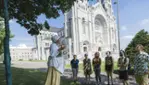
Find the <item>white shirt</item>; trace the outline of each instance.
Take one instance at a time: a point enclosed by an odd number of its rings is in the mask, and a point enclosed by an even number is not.
[[[55,67],[55,69],[56,69],[61,73],[65,72],[64,71],[64,57],[63,59],[62,55],[58,55],[60,54],[60,51],[58,51],[59,48],[57,44],[56,43],[52,43],[50,46],[50,55],[48,61],[48,67]]]

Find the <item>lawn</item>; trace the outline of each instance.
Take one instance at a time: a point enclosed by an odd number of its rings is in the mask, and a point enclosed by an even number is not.
[[[13,68],[12,66],[11,70],[12,68],[12,84],[15,85],[44,85],[44,82],[46,78],[46,72],[42,72],[38,70],[29,69]],[[3,64],[0,64],[0,85],[6,85],[5,77],[4,66]],[[62,79],[61,81],[61,85],[70,85],[71,81],[69,80]],[[80,71],[83,72],[83,66],[81,63],[79,66]],[[103,73],[104,71],[104,62],[103,62],[101,67],[102,71]],[[116,62],[114,66],[114,67],[116,71],[117,67]],[[70,65],[65,65],[67,66],[65,67],[70,69]]]
[[[101,67],[101,72],[105,72],[105,62],[102,62]],[[83,63],[79,64],[79,69],[82,73],[83,71],[83,64],[81,64]],[[118,69],[117,64],[117,62],[115,62],[114,65],[114,70],[117,70]],[[70,69],[71,68],[70,64],[67,64],[65,67],[65,68]]]
[[[46,72],[41,72],[38,70],[25,69],[15,68],[12,67],[12,81],[13,85],[44,85],[44,82],[46,78]],[[0,64],[0,85],[6,85],[5,77],[4,68],[3,64]],[[61,85],[70,85],[70,81],[69,80],[65,81],[67,80],[61,80]]]

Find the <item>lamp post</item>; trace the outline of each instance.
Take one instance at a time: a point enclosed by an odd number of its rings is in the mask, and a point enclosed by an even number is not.
[[[119,18],[119,2],[120,1],[116,0],[117,1],[113,3],[117,5],[117,23],[118,35],[118,43],[119,47],[118,45],[119,49],[120,52],[120,31]]]
[[[4,4],[4,12],[5,26],[5,31],[4,46],[4,59],[5,69],[6,81],[7,85],[12,85],[12,81],[11,68],[11,60],[9,46],[10,31],[9,26],[9,20],[8,5],[8,0],[3,0]]]

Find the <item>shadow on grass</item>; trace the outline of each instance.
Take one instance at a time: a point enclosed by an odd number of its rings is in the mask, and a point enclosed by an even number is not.
[[[47,73],[45,72],[47,68],[35,69],[28,69],[16,68],[12,67],[11,69],[12,73],[12,85],[44,85],[46,79],[46,75]],[[6,85],[5,75],[5,71],[4,66],[3,64],[0,64],[0,85]],[[71,81],[63,79],[61,81],[61,85],[70,85],[70,83]],[[46,69],[44,71],[41,71],[41,69]]]
[[[13,84],[11,85],[44,85],[44,83],[46,78],[46,74],[47,68],[33,69],[28,69],[16,68],[12,67],[11,70],[12,68],[12,82]],[[63,77],[62,75],[61,81],[61,85],[70,85],[70,84],[73,80],[72,81],[71,74],[72,74],[70,69],[65,70],[66,73],[64,75]],[[4,66],[3,64],[0,64],[0,85],[6,85],[5,77],[5,73]],[[101,75],[102,81],[103,82],[102,85],[105,85],[107,81],[107,77],[105,75]],[[85,81],[84,77],[79,77],[79,82],[81,82],[81,85],[86,85],[85,82]],[[95,83],[95,79],[93,76],[91,79],[92,83],[89,85],[94,85]],[[116,83],[113,85],[119,85],[119,81],[113,81]],[[136,85],[134,84],[133,83],[133,82],[129,85]],[[118,73],[117,70],[116,73]]]

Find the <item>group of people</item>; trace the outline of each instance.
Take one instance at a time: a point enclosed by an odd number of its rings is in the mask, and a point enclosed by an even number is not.
[[[94,74],[95,72],[95,77],[97,85],[101,84],[101,75],[100,77],[101,69],[101,65],[102,61],[100,57],[100,53],[98,52],[97,51],[94,55],[94,57],[92,61],[88,58],[88,54],[86,54],[84,55],[85,59],[83,61],[83,69],[85,77],[86,84],[90,84],[90,77],[92,76],[90,76],[92,73],[92,67],[93,65]],[[105,68],[108,78],[108,84],[110,84],[110,79],[111,77],[111,81],[112,85],[113,85],[113,79],[112,75],[114,66],[114,61],[111,55],[111,52],[109,51],[105,53],[107,54],[105,55],[107,55],[105,59]],[[73,78],[76,82],[77,81],[77,77],[79,66],[79,60],[78,60],[76,55],[72,56],[75,57],[71,60],[71,64],[73,76]]]
[[[50,54],[47,65],[48,65],[47,78],[45,82],[45,85],[60,85],[60,77],[62,73],[63,75],[64,69],[64,60],[62,51],[65,49],[65,45],[62,45],[60,42],[60,37],[56,35],[54,36],[52,36],[52,43],[50,46]],[[148,66],[149,62],[149,58],[148,54],[144,51],[144,47],[140,44],[136,46],[136,49],[138,52],[137,56],[135,56],[134,61],[134,69],[136,82],[140,85],[148,85],[148,77],[149,71]],[[83,61],[83,69],[86,80],[86,84],[89,84],[90,82],[90,76],[92,73],[92,67],[95,74],[95,78],[98,85],[102,82],[100,74],[101,72],[101,67],[102,61],[100,57],[100,53],[98,52],[97,51],[94,55],[94,57],[92,60],[92,61],[89,59],[87,54],[83,55],[85,56],[85,59]],[[129,85],[128,81],[128,72],[129,58],[125,57],[125,53],[122,49],[120,52],[120,57],[118,60],[119,73],[119,77],[123,82],[124,85]],[[113,85],[113,76],[112,76],[114,68],[114,61],[110,51],[108,51],[106,52],[105,65],[105,70],[107,74],[108,84],[109,85],[110,83],[110,79],[111,77],[111,81],[112,85]],[[76,82],[77,80],[77,76],[79,68],[79,60],[78,60],[76,55],[75,54],[73,60],[71,60],[71,64],[73,76],[73,78]]]
[[[143,45],[139,44],[136,47],[136,51],[138,51],[138,53],[135,57],[134,60],[134,70],[136,82],[140,85],[149,85],[149,71],[148,67],[149,63],[149,56],[144,50],[144,49]],[[85,59],[83,61],[83,69],[86,81],[86,84],[90,84],[90,76],[92,73],[92,67],[95,74],[95,77],[97,85],[100,85],[101,83],[101,75],[100,77],[101,70],[101,66],[102,60],[101,60],[99,52],[96,52],[92,61],[89,59],[87,54],[83,55],[85,56]],[[129,58],[125,56],[125,53],[122,49],[120,52],[120,56],[118,60],[117,66],[119,67],[119,79],[122,81],[123,85],[130,85],[128,81],[128,74],[129,64],[130,66]],[[113,75],[114,65],[114,61],[110,51],[108,51],[106,52],[105,63],[105,70],[107,74],[108,85],[110,85],[110,78],[111,80],[111,84],[113,85]],[[76,55],[74,55],[74,59],[72,59],[71,64],[73,76],[73,78],[76,82],[77,78],[78,71],[79,65],[79,60],[78,60]]]

